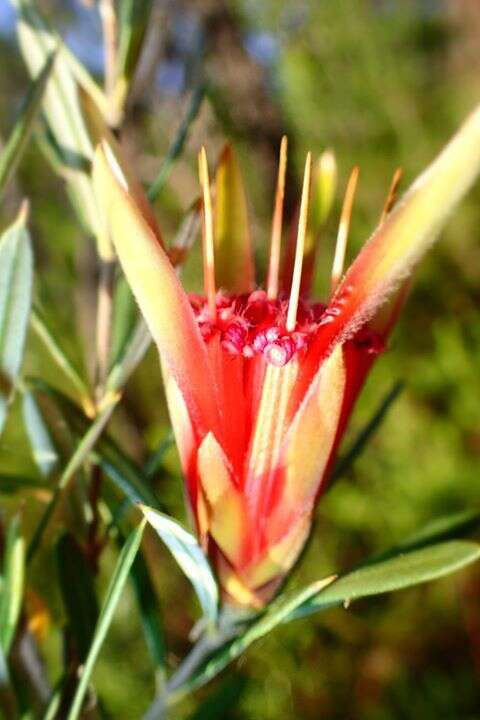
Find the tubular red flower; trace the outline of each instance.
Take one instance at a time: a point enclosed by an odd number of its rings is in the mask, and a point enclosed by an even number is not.
[[[216,569],[226,598],[236,603],[257,607],[269,600],[294,564],[308,536],[315,504],[323,490],[356,398],[376,358],[382,353],[407,293],[409,275],[449,213],[474,180],[480,168],[480,110],[476,111],[428,170],[416,181],[401,203],[391,210],[399,177],[396,172],[378,228],[342,280],[346,240],[358,170],[354,170],[349,181],[332,277],[333,297],[325,304],[311,301],[305,292],[310,286],[316,252],[313,240],[331,205],[335,168],[330,151],[315,168],[311,186],[311,158],[307,158],[294,252],[290,246],[285,256],[292,259],[291,280],[285,283],[286,270],[279,267],[287,140],[282,140],[267,290],[254,289],[252,250],[246,215],[246,203],[239,169],[231,148],[223,152],[216,177],[217,206],[212,207],[205,150],[200,154],[200,172],[204,201],[205,296],[187,296],[179,283],[158,236],[137,182],[133,193],[110,148],[98,147],[94,164],[94,181],[99,202],[123,268],[160,351],[168,402],[198,536]],[[314,202],[314,229],[307,227],[309,196]],[[279,292],[279,278],[290,293]]]

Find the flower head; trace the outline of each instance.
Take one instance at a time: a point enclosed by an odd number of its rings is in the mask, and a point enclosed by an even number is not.
[[[96,149],[94,179],[98,200],[124,270],[159,349],[169,409],[176,436],[197,533],[215,567],[226,597],[237,603],[257,608],[269,600],[297,559],[310,531],[315,503],[324,488],[353,404],[376,357],[382,352],[406,295],[411,273],[455,205],[472,184],[480,168],[480,113],[477,109],[434,162],[412,186],[400,203],[391,210],[399,177],[396,173],[379,226],[342,279],[345,248],[358,171],[353,171],[347,188],[332,272],[332,295],[322,303],[309,298],[315,255],[315,234],[330,205],[335,172],[334,158],[328,152],[315,167],[312,192],[312,159],[308,154],[294,240],[288,244],[283,272],[279,266],[286,159],[286,140],[282,141],[266,287],[261,290],[256,284],[245,198],[238,166],[231,148],[223,153],[217,170],[215,203],[212,203],[205,150],[200,153],[199,166],[203,197],[203,254],[205,295],[186,295],[169,259],[154,218],[137,182],[126,172],[119,154],[105,143]],[[308,210],[310,195],[319,198],[309,229]]]

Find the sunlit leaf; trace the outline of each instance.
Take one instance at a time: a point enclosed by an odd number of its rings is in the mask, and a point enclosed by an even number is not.
[[[166,643],[161,622],[160,610],[156,593],[147,565],[140,551],[136,556],[130,572],[139,610],[141,623],[150,655],[157,671],[160,671],[162,681],[165,672],[166,662]]]
[[[24,421],[32,452],[33,458],[42,475],[48,477],[58,464],[58,455],[50,433],[34,395],[30,390],[23,393],[23,413]]]
[[[54,32],[46,20],[40,13],[35,0],[11,0],[18,12],[17,31],[21,50],[31,76],[37,75],[53,51],[58,50],[55,65],[44,97],[43,110],[53,137],[61,154],[62,162],[62,172],[75,196],[76,206],[86,227],[92,234],[97,235],[99,229],[97,210],[89,175],[89,169],[92,152],[92,147],[80,111],[76,83],[64,50]],[[101,250],[107,252],[105,248]]]
[[[402,552],[385,560],[366,564],[350,573],[341,577],[329,587],[296,608],[288,620],[306,615],[336,605],[343,604],[347,605],[354,600],[406,588],[439,578],[454,572],[480,559],[480,545],[471,541],[459,540],[451,540],[408,552]]]
[[[25,557],[25,544],[21,532],[19,517],[15,517],[10,521],[5,547],[3,569],[3,581],[0,593],[0,642],[5,656],[7,656],[14,637],[20,613],[23,595],[24,585]]]
[[[93,638],[71,706],[67,716],[67,720],[77,720],[81,713],[83,703],[95,664],[111,624],[116,609],[122,594],[142,538],[145,522],[144,520],[129,536],[121,552],[107,590]]]
[[[116,85],[114,95],[117,104],[120,109],[126,98],[131,81],[135,73],[148,27],[154,0],[119,0],[118,8],[119,43],[116,70]]]
[[[252,643],[272,630],[279,624],[339,605],[347,606],[352,600],[406,588],[439,578],[456,571],[480,559],[480,545],[471,541],[451,540],[417,550],[401,553],[387,560],[366,564],[360,568],[337,579],[333,576],[289,595],[281,596],[269,606],[260,619],[254,621],[245,629],[232,630],[239,636],[225,642],[212,638],[212,654],[193,675],[179,686],[173,682],[171,687],[172,697],[178,699],[194,689],[202,686],[243,653]],[[465,524],[459,520],[457,529],[464,531]]]
[[[8,228],[0,239],[0,433],[5,423],[8,405],[12,398],[18,378],[22,361],[31,303],[33,276],[33,259],[29,235],[26,226],[26,209],[22,209],[15,223]]]
[[[36,79],[32,82],[14,127],[0,156],[0,196],[19,163],[29,140],[33,126],[39,111],[53,66],[55,54],[51,54],[47,59],[43,68]]]
[[[185,530],[180,524],[169,517],[146,506],[141,506],[144,515],[173,555],[178,564],[193,585],[203,611],[207,619],[212,623],[216,622],[218,611],[218,590],[216,582],[207,560],[195,537]]]
[[[34,306],[31,316],[31,326],[44,345],[55,362],[76,389],[86,409],[91,412],[93,408],[93,403],[89,396],[89,390],[79,371],[60,344],[58,340],[40,309]]]
[[[89,651],[98,617],[98,607],[95,592],[92,571],[85,555],[78,545],[74,537],[69,533],[65,533],[60,538],[57,544],[57,559],[60,588],[69,623],[69,630],[75,638],[76,649],[80,662],[84,661]]]

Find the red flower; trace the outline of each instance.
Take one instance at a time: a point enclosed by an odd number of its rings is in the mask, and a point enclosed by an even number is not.
[[[246,218],[246,205],[236,160],[228,148],[222,156],[217,173],[215,211],[212,207],[205,152],[200,153],[200,173],[204,198],[203,248],[206,296],[188,296],[182,288],[165,250],[155,220],[138,185],[126,171],[118,151],[105,144],[96,151],[94,178],[97,196],[122,265],[159,349],[171,417],[177,440],[198,535],[215,567],[226,597],[241,605],[260,606],[268,601],[293,565],[308,536],[315,504],[325,485],[356,397],[376,357],[382,351],[406,294],[409,275],[433,240],[448,214],[471,185],[480,168],[480,110],[475,112],[436,160],[412,186],[401,202],[383,220],[343,278],[343,259],[357,172],[353,171],[346,194],[332,276],[332,296],[325,305],[308,299],[315,254],[314,234],[306,227],[312,158],[307,158],[296,240],[285,252],[293,274],[279,276],[286,141],[282,145],[266,291],[256,287],[252,250]],[[315,172],[314,192],[328,207],[331,199],[334,170],[333,156],[326,154]],[[392,205],[394,190],[386,204]]]

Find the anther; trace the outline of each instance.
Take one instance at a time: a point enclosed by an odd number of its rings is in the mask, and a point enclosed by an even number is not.
[[[205,149],[203,146],[198,156],[200,182],[203,192],[203,219],[202,230],[203,242],[202,246],[203,250],[204,283],[208,304],[211,322],[216,322],[216,306],[215,274],[214,253],[213,217],[207,157]]]
[[[343,273],[348,235],[350,226],[353,205],[359,174],[359,167],[355,166],[350,175],[348,182],[341,214],[336,245],[331,277],[331,288],[333,293],[338,285]]]
[[[295,328],[300,291],[302,270],[307,223],[311,178],[312,157],[309,151],[306,159],[301,200],[300,208],[293,274],[287,314],[286,327],[287,331],[292,332]]]
[[[281,242],[283,218],[283,212],[285,188],[285,182],[287,158],[287,148],[288,144],[287,137],[283,136],[281,141],[274,211],[272,225],[272,229],[269,266],[267,284],[267,294],[269,299],[276,299],[278,292],[278,283],[280,260]]]
[[[396,200],[398,189],[403,173],[402,168],[397,168],[393,176],[389,190],[380,219],[380,225],[383,223],[390,212]]]

